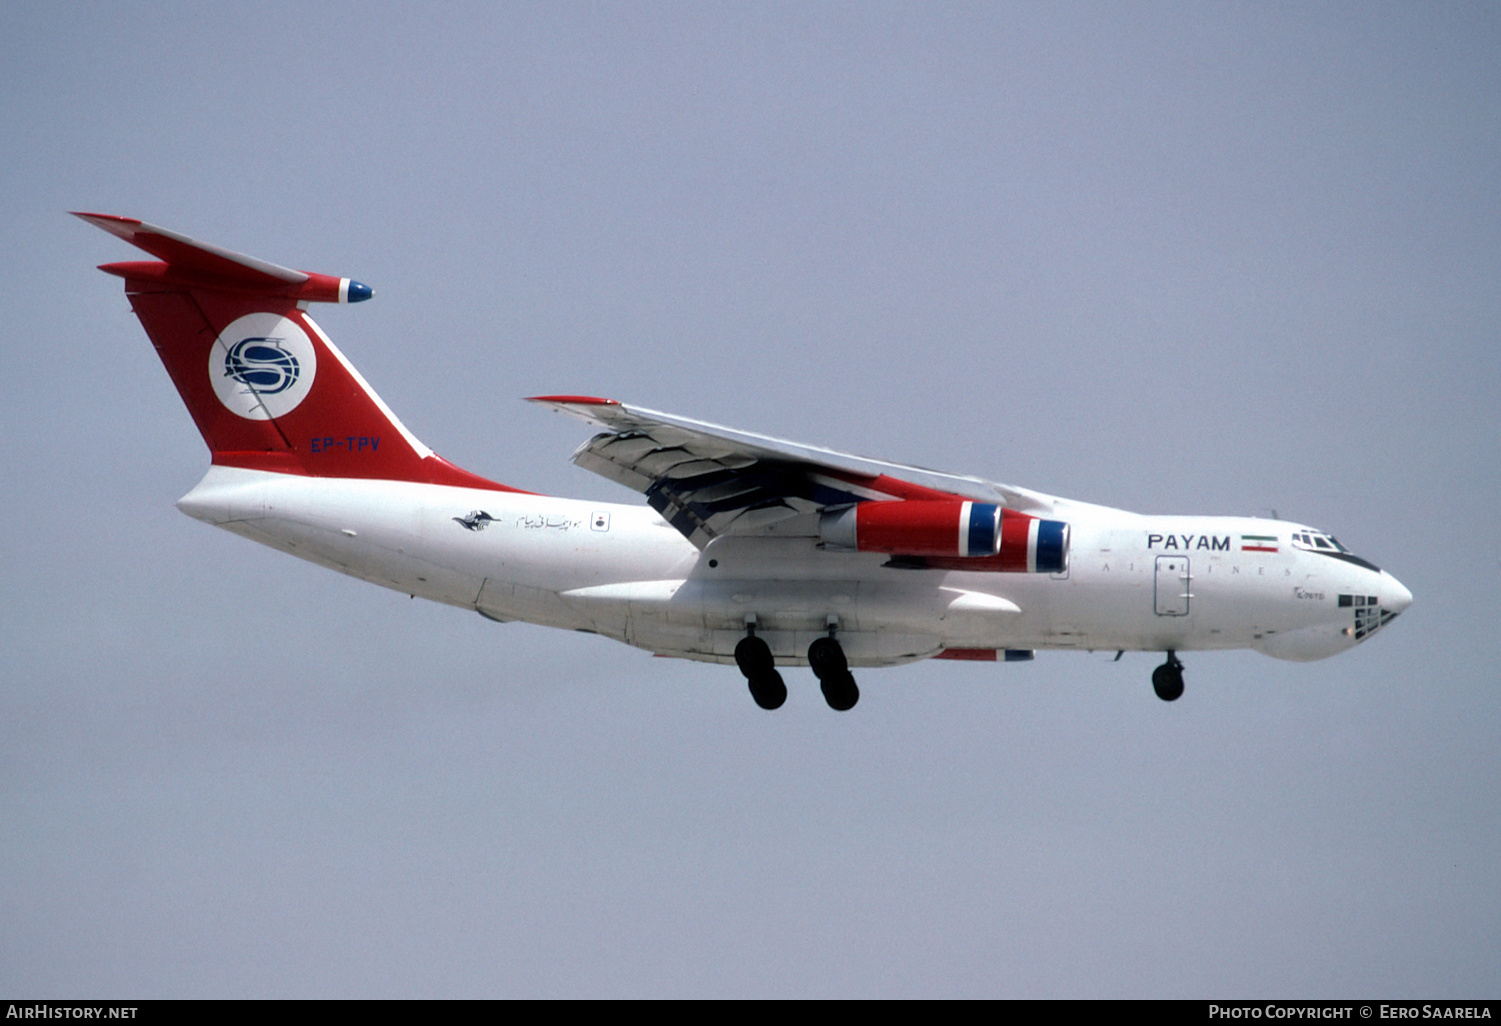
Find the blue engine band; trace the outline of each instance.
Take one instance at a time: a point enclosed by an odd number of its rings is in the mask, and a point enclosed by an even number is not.
[[[997,552],[998,540],[997,534],[998,516],[998,509],[996,505],[975,502],[971,506],[968,533],[968,556],[988,556]]]
[[[1064,541],[1067,524],[1057,521],[1043,520],[1038,523],[1036,550],[1036,571],[1042,573],[1060,573],[1065,570],[1067,554],[1065,548]]]

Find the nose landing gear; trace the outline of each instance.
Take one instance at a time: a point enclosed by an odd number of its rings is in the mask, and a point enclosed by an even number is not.
[[[1168,702],[1177,700],[1184,693],[1183,665],[1177,658],[1173,650],[1168,650],[1166,662],[1153,670],[1152,682],[1155,693],[1162,700]]]
[[[828,636],[815,639],[808,649],[808,658],[810,666],[820,681],[821,689],[828,704],[832,709],[842,712],[853,708],[859,698],[859,691],[853,676],[849,671],[847,661],[842,648],[834,636],[836,627],[831,623]]]
[[[738,666],[747,679],[750,692],[757,705],[763,709],[774,710],[782,706],[787,698],[787,689],[779,672],[775,669],[773,656],[765,641],[755,636],[755,623],[747,623],[747,636],[737,643],[734,656]]]

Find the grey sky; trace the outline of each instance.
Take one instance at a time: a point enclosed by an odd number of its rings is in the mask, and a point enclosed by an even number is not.
[[[0,612],[0,995],[687,995],[1496,996],[1501,992],[1501,700],[1491,608],[1501,496],[1501,14],[1493,5],[212,5],[5,5],[0,12],[0,209],[4,214],[4,588]],[[1150,693],[1152,657],[1041,653],[1032,665],[937,663],[863,673],[861,706],[841,717],[796,670],[782,711],[762,714],[734,670],[655,658],[596,638],[487,622],[343,578],[188,520],[171,507],[206,468],[206,451],[118,287],[92,267],[134,252],[62,213],[74,208],[137,216],[275,262],[369,281],[375,302],[314,314],[416,435],[461,466],[523,488],[630,502],[630,495],[566,462],[588,429],[515,400],[546,391],[603,394],[730,425],[1145,511],[1286,515],[1327,529],[1411,587],[1415,605],[1378,638],[1337,659],[1299,666],[1248,653],[1190,655],[1186,698],[1168,707]]]

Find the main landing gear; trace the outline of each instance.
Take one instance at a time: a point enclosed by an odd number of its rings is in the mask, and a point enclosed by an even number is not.
[[[1184,693],[1183,665],[1177,658],[1173,650],[1168,650],[1166,662],[1153,670],[1152,682],[1155,693],[1161,700],[1169,702],[1177,700]]]
[[[835,626],[830,624],[828,636],[815,639],[808,649],[808,658],[810,666],[820,681],[821,689],[829,706],[836,711],[849,711],[859,700],[859,691],[853,676],[849,671],[847,661],[842,648],[834,636]]]
[[[775,668],[773,655],[765,641],[756,636],[754,622],[746,623],[747,635],[738,642],[734,654],[735,662],[747,680],[750,692],[757,705],[766,710],[773,710],[782,706],[787,699],[787,689],[781,675]],[[859,698],[859,691],[842,648],[834,636],[836,626],[831,623],[828,636],[817,638],[810,646],[808,653],[809,664],[820,681],[825,699],[832,709],[843,712],[853,708]]]
[[[734,654],[737,665],[747,679],[750,692],[757,705],[766,710],[774,710],[783,705],[787,697],[787,689],[779,672],[775,669],[773,656],[766,642],[755,635],[755,625],[751,622],[747,627],[747,636],[737,644]]]

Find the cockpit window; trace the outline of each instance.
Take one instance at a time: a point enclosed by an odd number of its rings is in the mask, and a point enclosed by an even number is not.
[[[1379,572],[1379,568],[1352,553],[1331,536],[1316,531],[1300,530],[1290,534],[1293,548],[1306,551],[1317,552]]]
[[[1306,530],[1292,532],[1291,540],[1294,547],[1313,551],[1340,552],[1344,553],[1348,551],[1332,537],[1321,532]]]

